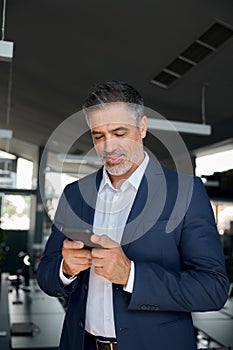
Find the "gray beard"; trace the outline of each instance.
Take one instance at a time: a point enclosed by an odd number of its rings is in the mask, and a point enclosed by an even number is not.
[[[123,164],[120,164],[109,166],[106,164],[105,163],[105,167],[107,171],[110,175],[119,176],[123,175],[129,171],[135,164],[138,166],[139,166],[139,164],[137,160],[138,159],[141,152],[141,145],[138,145],[137,149],[135,151],[134,156],[132,160],[130,160],[126,158]]]

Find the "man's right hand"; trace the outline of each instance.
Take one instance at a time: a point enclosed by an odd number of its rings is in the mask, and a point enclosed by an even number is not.
[[[91,252],[87,249],[83,249],[84,245],[83,242],[73,241],[66,239],[63,243],[62,253],[63,259],[63,274],[68,277],[74,276],[87,269],[91,266],[92,262]]]

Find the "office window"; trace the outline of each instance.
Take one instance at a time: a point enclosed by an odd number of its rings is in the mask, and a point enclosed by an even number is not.
[[[3,194],[1,197],[1,217],[0,228],[4,230],[28,230],[30,227],[30,213],[31,197],[24,195],[13,195]]]
[[[216,172],[221,172],[233,169],[233,150],[225,150],[227,151],[218,152],[213,154],[205,155],[201,156],[201,155],[196,157],[196,167],[195,172],[197,176],[207,175],[211,175],[215,173]]]
[[[0,188],[5,189],[11,188],[12,189],[33,189],[33,162],[10,153],[0,150]]]
[[[17,174],[16,180],[17,178],[16,186],[17,188],[24,189],[32,189],[32,185],[33,167],[33,162],[25,159],[23,158],[18,158],[17,163],[17,170],[16,174]]]
[[[231,235],[233,234],[233,193],[232,189],[233,169],[233,149],[227,150],[210,154],[197,156],[196,161],[196,175],[201,176],[205,185],[208,194],[211,200],[211,203],[213,208],[218,229],[220,235],[228,234]]]
[[[50,171],[46,173],[45,178],[45,203],[47,211],[48,214],[50,219],[53,220],[60,196],[62,192],[66,185],[77,180],[77,178],[71,175],[67,174],[58,173],[51,171]]]

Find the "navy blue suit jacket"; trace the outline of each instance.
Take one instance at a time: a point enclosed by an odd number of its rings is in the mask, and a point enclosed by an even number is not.
[[[200,178],[188,176],[178,176],[175,172],[161,167],[152,160],[150,160],[136,197],[126,225],[122,240],[123,248],[127,257],[135,262],[135,280],[132,294],[124,291],[121,285],[113,284],[113,302],[116,332],[119,350],[171,350],[196,350],[195,339],[191,315],[191,311],[219,310],[226,302],[229,285],[225,270],[224,258],[210,203]],[[97,172],[67,186],[62,194],[48,242],[37,273],[39,285],[48,295],[70,297],[61,339],[60,350],[83,350],[86,302],[88,290],[89,270],[82,272],[70,286],[65,287],[59,279],[59,270],[62,258],[61,251],[64,238],[61,227],[92,227],[97,193],[102,176],[102,169]]]

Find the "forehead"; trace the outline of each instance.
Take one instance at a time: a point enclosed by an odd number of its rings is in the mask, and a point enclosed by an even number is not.
[[[129,108],[126,103],[118,102],[116,103],[111,103],[105,104],[103,108],[94,109],[90,111],[88,111],[88,114],[89,122],[91,129],[96,129],[99,127],[108,125],[112,124],[113,125],[122,125],[135,126],[136,123],[131,110]]]

